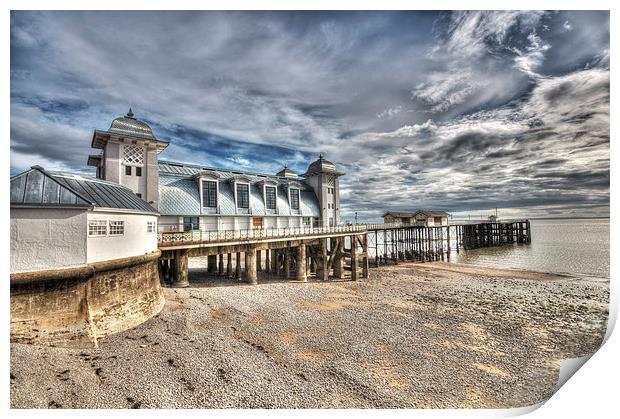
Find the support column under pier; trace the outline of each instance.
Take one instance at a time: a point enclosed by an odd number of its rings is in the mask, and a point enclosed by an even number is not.
[[[215,272],[217,268],[217,255],[211,255],[207,257],[208,259],[208,266],[207,271],[210,272]]]
[[[362,271],[362,278],[367,279],[369,276],[369,266],[368,245],[368,235],[369,234],[365,233],[362,240],[363,244],[363,248]]]
[[[241,252],[237,252],[236,255],[236,264],[235,277],[236,279],[240,279],[242,278],[241,269]]]
[[[256,256],[257,272],[262,271],[262,254],[261,250],[256,250]]]
[[[328,239],[324,238],[319,239],[317,266],[316,272],[318,280],[327,281],[329,278],[329,271],[327,249],[327,240]]]
[[[271,274],[277,276],[279,273],[279,266],[278,251],[277,249],[273,249],[270,251],[271,255]]]
[[[306,267],[306,246],[302,241],[297,248],[297,255],[296,278],[298,281],[307,282]]]
[[[284,252],[284,276],[287,280],[291,278],[291,249],[288,247],[283,250]]]
[[[246,280],[250,284],[255,285],[258,283],[257,279],[256,248],[251,246],[246,249],[245,254]]]
[[[350,253],[351,263],[351,280],[355,281],[359,280],[358,279],[357,246],[357,235],[352,235],[354,236],[350,236],[351,242],[351,249]]]
[[[310,272],[316,274],[317,274],[316,261],[315,257],[312,255],[315,253],[311,253],[310,258]]]
[[[223,254],[219,254],[218,273],[221,276],[223,276],[224,272],[224,256]]]
[[[189,286],[188,259],[188,250],[176,250],[174,254],[174,270],[172,278],[172,282],[171,286],[180,288]]]
[[[342,279],[344,270],[343,267],[344,257],[343,259],[344,251],[344,237],[339,237],[341,238],[331,239],[335,241],[332,247],[334,253],[333,270],[333,274],[334,278]]]
[[[226,275],[228,278],[232,278],[233,276],[232,259],[232,255],[233,254],[229,253],[227,255],[227,262]]]

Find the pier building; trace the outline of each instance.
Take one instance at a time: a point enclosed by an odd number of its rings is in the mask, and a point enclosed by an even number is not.
[[[89,156],[88,165],[96,167],[97,178],[125,185],[155,207],[160,212],[159,232],[214,231],[335,226],[340,224],[339,176],[345,175],[321,154],[317,160],[310,163],[305,173],[297,175],[286,166],[276,174],[255,173],[239,170],[231,170],[159,159],[159,155],[170,143],[157,138],[148,124],[136,119],[131,109],[126,115],[113,120],[108,130],[94,130],[91,146],[102,151],[98,154]]]
[[[444,226],[449,225],[449,215],[446,211],[428,210],[418,210],[414,212],[387,212],[383,214],[384,223],[392,224],[393,223],[408,225],[421,226],[427,227]]]

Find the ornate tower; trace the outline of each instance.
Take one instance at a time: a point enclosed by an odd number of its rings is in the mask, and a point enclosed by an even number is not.
[[[168,146],[168,142],[156,139],[151,129],[146,123],[136,119],[131,108],[125,116],[114,119],[108,131],[94,130],[91,147],[102,150],[99,155],[89,155],[88,164],[97,168],[97,178],[117,183],[128,187],[136,193],[136,195],[148,202],[157,209],[159,201],[159,181],[158,154]]]
[[[321,226],[334,226],[340,224],[339,177],[345,174],[338,171],[333,163],[327,160],[320,153],[319,159],[311,163],[303,177],[305,178],[305,182],[313,188],[319,202],[321,213]]]

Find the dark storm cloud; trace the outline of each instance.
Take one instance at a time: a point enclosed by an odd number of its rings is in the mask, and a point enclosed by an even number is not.
[[[500,207],[506,216],[561,214],[608,215],[609,196],[609,12],[504,12],[93,12],[12,12],[11,17],[11,159],[12,173],[34,165],[85,172],[93,128],[105,129],[131,105],[139,118],[149,122],[158,136],[172,143],[160,158],[271,173],[285,164],[301,173],[320,151],[347,173],[342,179],[342,208],[345,218],[357,211],[360,219],[375,219],[385,211],[429,207],[464,213]]]

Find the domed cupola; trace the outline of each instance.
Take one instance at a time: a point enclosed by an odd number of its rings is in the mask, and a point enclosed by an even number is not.
[[[324,158],[323,154],[319,154],[319,159],[311,163],[308,168],[307,172],[302,176],[306,177],[313,176],[311,175],[322,173],[329,173],[334,174],[338,176],[344,175],[345,174],[340,172],[336,169],[336,165],[329,161]]]
[[[108,132],[117,134],[124,135],[152,140],[156,139],[150,126],[144,122],[136,119],[130,107],[130,109],[124,117],[120,117],[113,120]]]
[[[170,142],[157,139],[149,125],[135,118],[134,114],[130,108],[126,115],[113,120],[108,130],[95,130],[92,137],[91,148],[102,150],[97,154],[89,155],[87,164],[96,168],[96,174],[97,178],[127,186],[140,197],[150,203],[153,207],[158,208],[159,198],[159,186],[158,155],[168,146]]]

